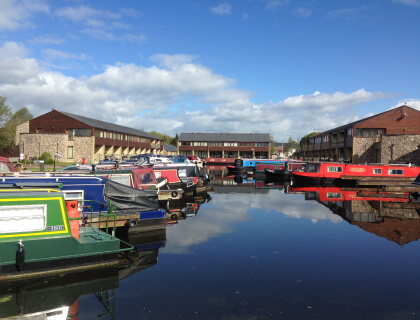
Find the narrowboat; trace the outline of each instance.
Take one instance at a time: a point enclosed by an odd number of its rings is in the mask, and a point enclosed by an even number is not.
[[[184,192],[182,188],[171,189],[166,179],[162,177],[157,180],[152,167],[135,167],[137,168],[132,168],[120,170],[100,171],[95,171],[93,175],[102,176],[110,180],[112,180],[131,187],[157,193],[159,200],[178,199],[182,197]]]
[[[181,180],[188,182],[192,180],[198,180],[195,191],[196,193],[205,192],[207,191],[207,185],[210,180],[210,176],[206,173],[203,167],[193,163],[173,163],[169,164],[154,166],[153,168],[158,170],[159,168],[174,167],[178,169],[178,174]]]
[[[63,193],[58,190],[45,189],[40,191],[26,190],[16,190],[4,189],[0,193],[0,280],[13,278],[37,276],[80,268],[96,268],[108,265],[118,264],[118,255],[120,251],[121,240],[97,228],[87,225],[80,225],[79,221],[80,217],[77,201],[66,201]]]
[[[159,203],[157,193],[129,187],[102,177],[87,175],[52,175],[48,173],[41,176],[29,175],[22,175],[4,176],[0,177],[0,188],[9,187],[20,188],[29,187],[60,188],[66,200],[77,200],[81,214],[85,219],[93,217],[97,218],[99,214],[109,209],[110,200],[118,219],[118,228],[122,227],[126,232],[142,232],[152,227],[161,228],[165,228],[165,210],[159,208]]]
[[[183,189],[183,195],[185,196],[194,194],[199,181],[199,177],[187,177],[181,178],[179,173],[179,168],[172,166],[160,166],[158,167],[153,167],[154,173],[157,179],[161,178],[165,178],[167,180],[168,184],[171,189]],[[174,196],[176,195],[176,191],[174,191]]]
[[[261,170],[263,168],[265,175],[267,180],[286,179],[290,178],[291,175],[293,171],[299,170],[303,170],[305,167],[306,162],[300,161],[294,161],[288,160],[281,164],[265,164],[265,166],[261,166]]]
[[[387,165],[377,164],[352,164],[325,162],[313,163],[308,162],[302,170],[292,172],[293,178],[296,183],[334,183],[339,184],[345,182],[351,183],[363,179],[388,180],[407,180],[414,181],[420,172],[420,167],[410,165],[394,164]]]
[[[285,160],[271,159],[235,159],[233,165],[227,165],[227,168],[230,174],[237,174],[250,172],[254,172],[256,168],[257,163],[262,164],[268,164],[283,163],[284,161]]]

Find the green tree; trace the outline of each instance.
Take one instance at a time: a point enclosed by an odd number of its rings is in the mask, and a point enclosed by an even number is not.
[[[301,140],[303,140],[309,138],[318,134],[322,132],[313,132],[311,133],[310,133],[302,137]]]
[[[3,149],[9,145],[8,135],[6,131],[5,126],[8,122],[12,116],[11,107],[6,103],[7,99],[7,98],[0,96],[0,149]]]
[[[4,147],[9,148],[13,147],[15,143],[16,127],[21,124],[32,119],[33,117],[32,115],[26,107],[23,107],[13,114],[12,114],[10,118],[7,122],[1,129],[1,133],[4,139]]]
[[[168,144],[172,144],[172,142],[174,138],[165,134],[160,133],[155,131],[150,131],[149,133],[161,139],[166,143]]]
[[[170,143],[172,145],[176,147],[177,147],[178,143],[178,139],[179,139],[178,133],[177,132],[174,138],[173,137]]]

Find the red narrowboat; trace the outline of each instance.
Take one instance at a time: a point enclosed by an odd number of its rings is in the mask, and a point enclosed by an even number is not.
[[[383,165],[381,164],[351,164],[327,162],[311,163],[307,162],[303,170],[294,171],[292,172],[294,181],[298,183],[300,182],[315,183],[326,183],[330,182],[335,183],[339,183],[343,180],[354,181],[366,178],[374,178],[378,180],[414,180],[420,173],[420,167],[410,165],[398,164]]]

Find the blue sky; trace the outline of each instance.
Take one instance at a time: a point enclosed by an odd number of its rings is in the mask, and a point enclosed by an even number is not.
[[[247,0],[223,1],[173,0],[125,1],[103,0],[90,1],[76,0],[0,0],[0,93],[15,110],[26,106],[35,117],[54,109],[70,112],[149,131],[153,130],[170,135],[183,132],[255,132],[270,133],[276,141],[300,138],[313,131],[322,131],[399,106],[404,102],[420,111],[420,0],[367,0],[363,1],[307,0]]]

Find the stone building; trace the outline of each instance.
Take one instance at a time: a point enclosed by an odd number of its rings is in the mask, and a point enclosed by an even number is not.
[[[163,140],[144,131],[102,121],[57,110],[52,111],[31,120],[17,127],[16,134],[16,144],[19,146],[20,152],[26,159],[39,157],[42,153],[47,152],[54,156],[59,157],[58,161],[65,162],[81,162],[83,158],[87,163],[93,163],[105,158],[121,159],[125,157],[148,153],[162,154],[164,149],[164,144]]]
[[[342,161],[352,163],[381,163],[385,164],[410,163],[420,165],[420,111],[414,109],[405,105],[400,107],[332,129],[318,134],[309,138],[302,139],[300,143],[300,150],[296,156],[306,161]]]

